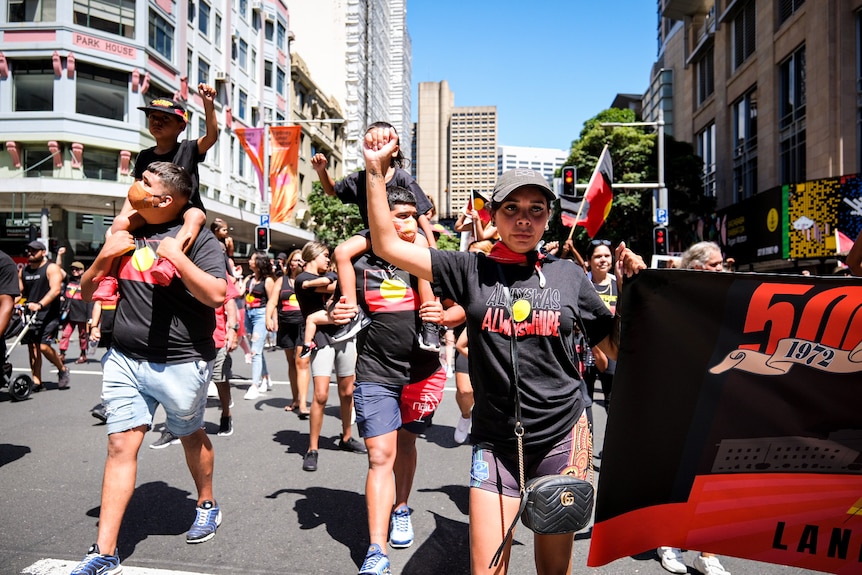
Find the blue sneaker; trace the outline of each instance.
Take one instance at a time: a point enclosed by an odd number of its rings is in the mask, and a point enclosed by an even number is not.
[[[213,538],[222,520],[222,515],[219,508],[214,502],[207,500],[196,508],[196,518],[191,528],[187,533],[187,543],[192,544],[205,542]]]
[[[411,519],[411,510],[405,505],[403,505],[392,512],[390,520],[390,531],[389,542],[390,546],[397,549],[410,547],[413,543],[414,539],[414,532]]]
[[[369,548],[365,559],[361,567],[358,575],[391,575],[390,561],[387,555],[383,553],[381,548],[377,544],[372,544]]]
[[[85,557],[72,571],[70,575],[117,575],[122,573],[122,567],[116,549],[114,555],[102,555],[97,544],[93,544],[89,549]]]

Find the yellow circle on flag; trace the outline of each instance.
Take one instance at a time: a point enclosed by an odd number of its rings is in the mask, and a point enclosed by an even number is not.
[[[388,278],[381,283],[380,291],[383,298],[387,300],[396,300],[403,299],[406,295],[407,289],[407,285],[398,278]]]
[[[514,321],[519,322],[524,321],[529,315],[531,310],[531,306],[528,300],[520,299],[513,303],[512,308],[512,312]]]
[[[298,307],[298,301],[295,294],[291,294],[288,300],[289,305],[290,305],[294,307]]]
[[[484,207],[485,203],[483,199],[481,198],[475,198],[474,203],[474,209],[478,210],[482,210]]]
[[[135,250],[131,259],[131,262],[134,268],[138,271],[144,271],[151,268],[155,262],[157,257],[155,253],[151,247],[145,246],[146,247],[139,248]]]

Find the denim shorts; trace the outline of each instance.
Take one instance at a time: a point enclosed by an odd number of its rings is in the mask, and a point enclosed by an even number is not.
[[[177,436],[190,435],[203,426],[208,383],[212,374],[213,362],[199,360],[176,364],[168,364],[139,361],[126,356],[115,348],[110,348],[102,357],[103,380],[102,401],[106,409],[108,434],[122,432],[144,425],[152,428],[153,416],[157,407],[162,404],[167,415],[166,428]]]

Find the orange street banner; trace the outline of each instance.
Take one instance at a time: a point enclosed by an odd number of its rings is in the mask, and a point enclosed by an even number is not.
[[[588,565],[598,566],[665,545],[844,575],[862,574],[862,278],[754,274],[736,274],[667,269],[644,271],[626,285],[620,304],[622,319],[621,346],[614,385],[614,408],[609,414]]]
[[[299,193],[298,160],[300,144],[301,126],[272,126],[270,130],[270,184],[272,192],[270,212],[270,222],[288,222],[296,207]]]
[[[264,142],[264,128],[236,128],[235,132],[243,148],[251,160],[254,168],[258,176],[259,188],[261,196],[261,200],[266,201],[263,176]]]
[[[611,209],[613,198],[612,184],[613,180],[613,165],[607,144],[600,155],[595,169],[592,174],[583,200],[583,204],[580,208],[585,215],[578,221],[578,225],[585,227],[589,237],[594,238],[607,218]]]

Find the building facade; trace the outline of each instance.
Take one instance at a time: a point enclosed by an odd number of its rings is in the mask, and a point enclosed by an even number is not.
[[[719,208],[731,205],[773,188],[798,182],[858,173],[862,164],[862,0],[658,0],[658,56],[643,103],[644,120],[656,122],[661,108],[668,133],[678,140],[691,142],[704,160],[704,192],[716,197]]]
[[[530,169],[539,172],[544,176],[551,186],[554,186],[555,174],[564,164],[569,155],[570,151],[559,149],[511,146],[502,145],[497,147],[497,165],[498,175],[511,169],[522,168]]]

